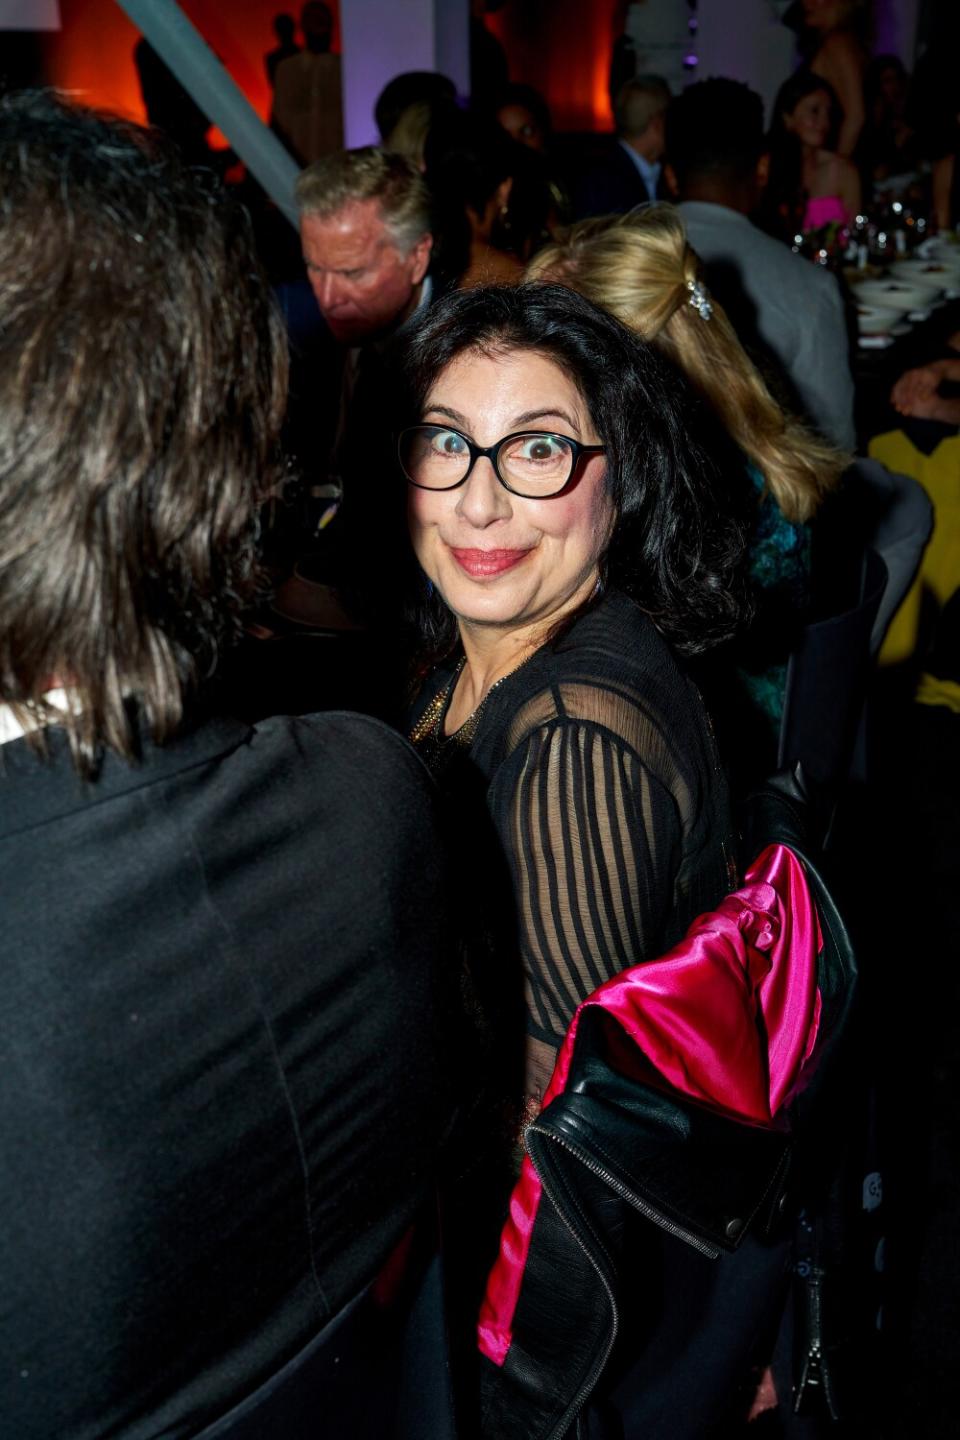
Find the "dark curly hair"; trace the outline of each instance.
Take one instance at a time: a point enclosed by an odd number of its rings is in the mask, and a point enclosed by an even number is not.
[[[53,718],[66,725],[78,768],[92,773],[105,747],[133,759],[137,748],[136,707],[158,743],[181,724],[187,691],[212,670],[258,584],[254,535],[259,502],[279,478],[278,437],[286,394],[286,348],[282,326],[255,254],[247,216],[206,172],[192,172],[156,134],[74,106],[49,93],[28,93],[0,103],[0,694],[42,744],[42,726]],[[70,715],[50,711],[42,697],[57,678],[74,697]]]
[[[530,284],[513,287],[489,287],[450,294],[410,321],[399,339],[395,357],[401,389],[399,426],[421,419],[428,395],[442,371],[462,352],[475,351],[493,356],[525,349],[546,356],[572,377],[588,407],[595,428],[606,450],[608,486],[617,517],[610,545],[600,564],[604,581],[634,597],[680,654],[694,656],[732,637],[747,609],[744,563],[749,501],[743,460],[677,370],[611,316],[568,289],[556,285]],[[449,652],[456,640],[455,621],[435,594],[425,594],[421,585],[412,615],[429,658]]]

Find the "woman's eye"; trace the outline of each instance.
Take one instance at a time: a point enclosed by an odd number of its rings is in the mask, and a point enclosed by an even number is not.
[[[544,436],[528,437],[522,444],[519,453],[520,457],[526,460],[543,462],[556,460],[566,454],[566,447],[556,437]]]
[[[434,434],[431,439],[431,450],[437,455],[461,457],[466,453],[467,447],[463,437],[455,432],[441,431]]]

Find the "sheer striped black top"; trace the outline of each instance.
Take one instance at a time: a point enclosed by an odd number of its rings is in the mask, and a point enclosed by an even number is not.
[[[574,623],[558,643],[544,646],[489,693],[465,744],[421,734],[430,707],[443,725],[437,699],[453,687],[454,664],[433,672],[412,715],[422,751],[450,801],[464,921],[474,930],[473,966],[483,948],[509,987],[505,951],[522,960],[527,1050],[527,1095],[546,1085],[555,1054],[578,1003],[611,975],[661,953],[678,940],[696,915],[715,905],[735,881],[728,800],[709,725],[698,691],[650,620],[627,597],[612,591]]]

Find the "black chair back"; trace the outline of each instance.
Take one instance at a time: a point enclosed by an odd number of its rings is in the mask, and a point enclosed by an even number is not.
[[[778,759],[779,767],[791,769],[800,763],[807,780],[830,791],[837,791],[850,774],[871,668],[871,635],[887,581],[886,565],[874,551],[865,551],[859,599],[852,608],[806,625],[789,660]]]

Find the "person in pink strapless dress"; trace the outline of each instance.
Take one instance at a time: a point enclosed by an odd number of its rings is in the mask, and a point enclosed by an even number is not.
[[[802,222],[802,231],[819,230],[832,223],[847,225],[853,218],[840,195],[826,195],[808,198]]]
[[[789,240],[799,231],[819,230],[831,223],[850,224],[861,205],[860,178],[854,165],[829,147],[836,123],[837,109],[836,95],[827,81],[807,70],[797,72],[782,85],[775,103],[769,138],[770,169],[765,206],[767,229]]]

